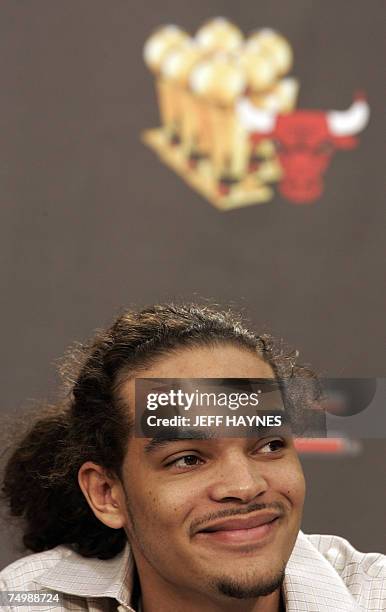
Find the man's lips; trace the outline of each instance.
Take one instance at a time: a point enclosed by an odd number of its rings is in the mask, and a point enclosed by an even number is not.
[[[282,516],[277,512],[265,512],[242,518],[232,518],[207,525],[206,527],[200,529],[199,532],[206,532],[227,531],[251,529],[258,527],[271,522],[280,516]]]
[[[242,518],[233,518],[210,524],[196,532],[196,536],[201,540],[203,539],[208,542],[217,542],[226,544],[241,545],[254,545],[263,544],[275,530],[282,515],[276,512],[265,512]]]

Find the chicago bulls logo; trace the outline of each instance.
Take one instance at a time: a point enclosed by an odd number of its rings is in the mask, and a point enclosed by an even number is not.
[[[356,135],[363,130],[369,120],[369,106],[362,95],[358,95],[349,109],[345,111],[328,111],[299,110],[286,114],[279,114],[258,109],[246,97],[240,100],[237,107],[238,115],[241,123],[250,134],[251,143],[255,144],[267,137],[274,140],[278,157],[283,173],[283,177],[279,184],[279,190],[284,197],[298,204],[311,202],[320,197],[323,189],[323,176],[336,149],[353,149],[357,144]]]
[[[157,29],[147,40],[144,47],[144,60],[154,78],[161,122],[160,127],[143,132],[143,140],[161,159],[193,188],[220,210],[225,210],[273,200],[275,183],[283,197],[296,204],[312,203],[320,197],[324,188],[325,173],[336,149],[353,149],[357,144],[357,136],[365,127],[369,118],[369,107],[364,95],[357,95],[350,108],[344,111],[305,110],[296,108],[300,81],[289,74],[293,65],[293,54],[289,42],[280,34],[269,28],[260,29],[245,36],[236,25],[223,18],[216,18],[203,24],[193,36],[175,25],[167,25]]]

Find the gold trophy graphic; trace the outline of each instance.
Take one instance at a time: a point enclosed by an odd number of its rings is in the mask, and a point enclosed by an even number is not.
[[[218,209],[226,210],[269,201],[273,195],[271,184],[280,179],[280,167],[276,158],[273,143],[267,138],[254,145],[236,110],[238,100],[248,98],[258,108],[284,113],[290,112],[295,108],[299,85],[295,78],[286,76],[292,67],[292,50],[284,37],[270,29],[260,29],[245,37],[238,27],[224,18],[215,18],[201,26],[194,36],[173,25],[166,25],[155,31],[144,44],[144,61],[154,76],[161,126],[144,132],[142,136],[143,142],[156,152],[160,159],[192,187]]]

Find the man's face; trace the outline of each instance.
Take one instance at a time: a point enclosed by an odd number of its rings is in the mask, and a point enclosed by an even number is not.
[[[261,438],[229,438],[202,440],[177,440],[147,449],[149,439],[131,437],[123,467],[123,483],[127,496],[126,529],[141,579],[166,583],[178,589],[215,598],[234,597],[255,597],[274,591],[279,586],[300,527],[305,490],[304,477],[291,439],[271,434]],[[250,352],[230,345],[212,348],[184,349],[170,356],[161,358],[156,364],[140,373],[143,378],[273,378],[272,368]],[[121,395],[133,411],[135,382],[131,380],[123,385]]]

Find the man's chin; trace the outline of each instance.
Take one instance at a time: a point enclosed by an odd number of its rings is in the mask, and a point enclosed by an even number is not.
[[[271,577],[254,577],[250,576],[242,578],[243,577],[223,577],[216,580],[213,583],[218,593],[230,597],[238,599],[251,599],[269,595],[281,587],[283,583],[285,573],[284,570]]]

